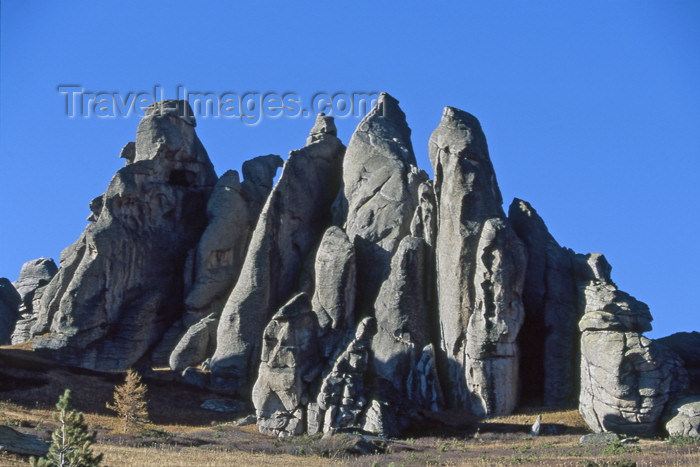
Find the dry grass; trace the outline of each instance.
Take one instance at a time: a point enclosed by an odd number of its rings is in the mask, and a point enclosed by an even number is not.
[[[585,423],[577,409],[560,409],[548,407],[527,407],[517,409],[514,413],[508,416],[495,417],[482,421],[485,423],[503,423],[530,426],[534,423],[538,415],[542,416],[542,424],[555,424],[587,430],[587,427]]]
[[[520,464],[543,465],[626,465],[619,462],[635,462],[639,465],[700,465],[700,443],[670,443],[659,440],[643,440],[632,446],[579,446],[579,437],[588,430],[576,409],[524,408],[509,416],[479,421],[459,411],[446,412],[421,425],[414,435],[391,444],[386,453],[359,457],[348,454],[344,445],[306,436],[289,439],[276,439],[259,434],[255,425],[239,427],[230,422],[246,414],[220,414],[203,410],[199,406],[204,399],[221,396],[179,385],[168,379],[168,371],[158,371],[159,378],[148,381],[152,423],[146,432],[136,435],[121,435],[120,422],[104,405],[112,396],[114,385],[121,382],[121,375],[102,375],[45,365],[33,355],[19,364],[0,366],[0,422],[48,440],[55,426],[51,417],[56,401],[65,388],[71,388],[76,408],[83,412],[90,428],[98,433],[95,450],[105,455],[104,466],[168,466],[273,465],[296,466],[337,465],[389,466],[436,465],[503,465]],[[531,424],[541,413],[544,426],[556,426],[557,435],[547,434],[534,438],[528,435]],[[26,458],[0,452],[0,466],[26,466]],[[0,363],[8,361],[5,350],[0,350]]]
[[[98,445],[95,451],[104,454],[104,465],[115,466],[151,466],[186,467],[196,466],[200,467],[233,465],[240,466],[323,466],[332,464],[328,459],[307,456],[301,457],[288,454],[273,454],[244,452],[239,450],[211,449],[166,446],[146,447],[133,447],[109,445]]]
[[[525,433],[536,413],[542,413],[545,423],[572,423],[571,430],[579,430],[575,411],[544,411],[530,409],[507,417],[495,418],[481,424],[478,433],[456,433],[452,436],[429,436],[403,439],[384,454],[356,457],[340,451],[321,454],[319,437],[302,437],[282,440],[259,435],[255,426],[236,427],[232,424],[199,425],[187,424],[155,424],[150,426],[151,431],[135,436],[116,434],[120,422],[113,416],[86,412],[85,418],[91,429],[97,429],[99,436],[94,450],[105,455],[104,466],[219,466],[226,465],[247,466],[268,465],[291,466],[350,465],[408,466],[415,465],[504,465],[521,464],[562,466],[603,465],[623,465],[614,462],[635,462],[639,465],[700,465],[700,443],[670,443],[659,440],[643,440],[636,444],[621,447],[583,446],[578,445],[579,434],[531,437]],[[0,422],[19,427],[21,431],[36,434],[46,439],[53,428],[48,409],[26,407],[14,403],[2,402],[0,406]],[[26,465],[26,461],[19,456],[0,455],[0,466]],[[518,427],[516,431],[489,431],[489,425]]]

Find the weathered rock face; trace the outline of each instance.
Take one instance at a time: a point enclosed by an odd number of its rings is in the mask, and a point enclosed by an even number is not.
[[[610,278],[611,267],[602,255],[598,254],[577,255],[577,269],[579,276],[579,295],[582,308],[585,312],[579,324],[581,332],[581,391],[579,401],[579,411],[590,428],[597,432],[610,431],[632,435],[651,436],[657,432],[657,425],[673,388],[677,362],[664,347],[644,337],[641,333],[651,330],[651,316],[646,305],[618,289]]]
[[[682,399],[674,404],[670,411],[671,417],[665,426],[667,431],[670,436],[683,436],[687,437],[700,438],[700,396],[696,395]]]
[[[227,171],[218,181],[207,204],[208,225],[197,247],[194,265],[194,278],[192,287],[185,300],[184,323],[187,327],[210,313],[218,313],[222,310],[226,300],[240,272],[253,228],[271,188],[276,169],[284,163],[278,155],[260,156],[244,163],[244,167],[253,175],[252,180],[247,180],[240,184],[237,171]]]
[[[377,332],[372,341],[373,357],[372,361],[373,373],[390,384],[391,398],[387,401],[397,408],[402,405],[428,409],[441,406],[443,401],[436,375],[425,374],[426,365],[429,361],[430,354],[424,360],[424,349],[428,347],[427,352],[432,351],[427,298],[429,294],[430,284],[426,272],[426,251],[428,247],[422,238],[407,236],[400,243],[391,263],[391,271],[387,280],[383,283],[375,304],[375,315],[377,323]],[[426,384],[425,391],[420,391],[421,383]],[[417,368],[423,358],[422,371]]]
[[[577,290],[573,265],[574,255],[573,251],[561,247],[550,234],[544,222],[531,205],[525,201],[515,199],[510,206],[508,219],[519,238],[525,243],[528,254],[527,270],[522,298],[525,311],[525,319],[520,335],[521,369],[528,377],[522,379],[522,400],[550,406],[563,406],[577,399],[579,358],[578,343],[579,339],[578,326],[579,319]]]
[[[320,358],[318,342],[318,324],[309,299],[305,293],[300,293],[293,298],[276,313],[264,330],[260,366],[257,380],[253,388],[252,397],[258,419],[258,425],[261,433],[279,436],[289,436],[303,434],[306,430],[306,406],[309,400],[309,385],[321,371],[319,364]]]
[[[690,387],[689,390],[693,393],[700,393],[700,332],[679,332],[655,341],[671,350],[681,358],[688,374]]]
[[[316,400],[316,404],[309,408],[308,429],[309,433],[326,432],[334,428],[356,427],[363,428],[365,424],[363,418],[368,403],[367,396],[367,381],[372,339],[377,330],[375,318],[367,317],[358,324],[354,337],[345,347],[333,364],[331,370],[324,374],[322,383]]]
[[[49,449],[49,445],[45,442],[32,435],[24,434],[6,426],[0,426],[0,450],[24,455],[39,456],[45,456]]]
[[[437,210],[435,196],[432,181],[426,181],[421,184],[418,189],[418,204],[414,213],[410,228],[410,235],[423,238],[427,245],[431,247],[431,255],[434,248],[437,234]],[[431,260],[429,264],[431,270],[435,268]]]
[[[186,330],[179,344],[175,348],[169,358],[170,368],[181,371],[189,366],[196,365],[213,354],[216,346],[216,330],[221,312],[240,272],[255,224],[266,199],[271,190],[276,169],[282,166],[282,158],[273,154],[246,161],[243,165],[243,172],[249,177],[240,183],[237,171],[227,171],[218,181],[207,204],[208,225],[198,244],[194,258],[191,289],[185,298],[185,311],[182,321]]]
[[[58,268],[52,258],[40,258],[23,263],[18,279],[13,284],[20,296],[23,302],[30,303],[32,299],[32,294],[37,288],[46,286],[56,273]]]
[[[0,280],[0,345],[5,345],[10,343],[10,338],[16,323],[19,317],[19,309],[21,301],[21,297],[10,281],[6,278],[2,277]]]
[[[18,280],[13,284],[17,289],[22,301],[19,309],[20,319],[16,322],[14,331],[11,338],[12,344],[19,344],[27,341],[32,336],[32,328],[36,326],[41,317],[40,312],[40,302],[45,289],[57,271],[57,267],[52,259],[42,258],[29,261],[23,264]]]
[[[337,350],[347,332],[354,327],[355,317],[356,268],[354,247],[341,228],[332,225],[324,234],[315,257],[315,288],[312,301],[312,307],[317,316],[319,328],[320,351],[324,360],[330,359]]]
[[[430,137],[429,154],[435,174],[434,186],[437,202],[437,227],[436,250],[439,315],[441,333],[442,377],[449,405],[456,407],[467,407],[478,415],[495,415],[509,413],[515,406],[517,400],[519,356],[517,338],[524,316],[521,298],[527,259],[525,248],[505,219],[501,196],[488,153],[486,140],[477,119],[470,114],[447,106],[440,124]]]
[[[64,363],[99,370],[121,370],[136,364],[169,365],[185,383],[245,398],[217,402],[215,410],[241,411],[251,394],[261,432],[278,436],[325,432],[337,429],[364,430],[388,436],[398,435],[407,422],[442,417],[428,412],[448,407],[471,410],[470,418],[507,414],[517,405],[521,386],[525,402],[564,406],[578,395],[581,414],[593,430],[642,435],[654,434],[663,411],[671,433],[697,434],[696,400],[674,404],[686,394],[688,376],[700,375],[700,333],[682,334],[653,342],[642,336],[652,321],[647,306],[617,288],[610,278],[610,266],[601,255],[576,255],[556,242],[529,203],[515,199],[506,218],[484,134],[475,116],[447,106],[428,144],[435,180],[416,167],[408,125],[396,99],[383,92],[373,110],[360,123],[345,152],[332,119],[319,114],[303,149],[292,151],[274,188],[273,179],[282,162],[277,155],[260,156],[242,164],[243,182],[234,170],[217,178],[195,131],[191,109],[185,102],[169,101],[152,106],[139,126],[136,139],[120,151],[127,165],[116,173],[106,192],[90,202],[90,224],[76,243],[63,250],[58,271],[44,259],[27,263],[15,287],[0,279],[0,344],[4,343],[13,325],[12,344],[32,340],[34,348]]]
[[[410,130],[397,100],[383,92],[376,106],[363,118],[351,138],[343,164],[343,185],[344,195],[341,204],[343,212],[340,217],[344,222],[348,238],[354,243],[356,249],[358,277],[357,308],[360,315],[369,315],[381,283],[387,277],[391,258],[402,238],[410,233],[410,225],[417,202],[418,186],[428,178],[426,173],[417,168],[410,137]]]
[[[270,194],[259,218],[238,280],[224,308],[217,332],[217,348],[212,360],[213,381],[215,385],[225,385],[235,391],[246,392],[252,384],[260,353],[260,342],[263,330],[273,313],[294,293],[302,264],[330,222],[330,206],[339,188],[344,147],[335,135],[336,131],[331,117],[319,116],[304,148],[290,153],[277,184]]]
[[[46,349],[52,357],[72,365],[101,370],[120,370],[130,367],[160,338],[168,327],[181,315],[183,307],[183,269],[187,252],[195,246],[206,225],[205,211],[207,200],[217,178],[211,163],[194,130],[195,123],[188,103],[167,101],[150,107],[138,128],[133,162],[118,171],[93,212],[95,220],[76,243],[62,254],[60,271],[44,291],[39,318],[32,330],[33,337],[50,330],[50,338],[36,338],[34,347],[39,350]]]

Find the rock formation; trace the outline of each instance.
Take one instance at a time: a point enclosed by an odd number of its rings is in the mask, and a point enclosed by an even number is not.
[[[270,194],[259,218],[238,280],[224,308],[217,331],[217,346],[212,361],[213,384],[246,393],[252,385],[259,360],[263,329],[275,311],[294,293],[302,265],[330,222],[330,206],[340,186],[340,171],[345,148],[337,137],[333,118],[319,115],[304,148],[290,153],[278,182]]]
[[[694,435],[697,431],[696,399],[683,401],[688,374],[700,369],[695,333],[651,342],[641,334],[651,328],[648,307],[615,287],[602,254],[578,255],[557,243],[529,203],[515,199],[506,218],[486,139],[476,117],[448,106],[428,145],[434,180],[416,166],[408,125],[396,99],[384,92],[353,134],[345,151],[331,117],[319,114],[303,148],[291,152],[274,187],[273,180],[283,160],[275,155],[261,156],[243,163],[241,173],[230,170],[218,178],[195,132],[191,109],[186,102],[168,101],[151,106],[138,128],[136,140],[121,148],[126,165],[116,173],[104,194],[90,201],[90,226],[61,254],[59,270],[43,259],[26,264],[15,286],[0,279],[0,343],[5,343],[13,326],[12,343],[31,341],[36,350],[66,364],[105,371],[120,371],[135,365],[169,365],[183,382],[240,398],[213,401],[214,410],[237,410],[252,400],[260,432],[279,437],[350,429],[390,436],[446,407],[472,411],[471,417],[505,415],[522,402],[555,406],[578,401],[582,415],[593,431],[654,435],[664,412],[669,432]]]
[[[0,276],[0,345],[5,345],[10,343],[10,339],[16,323],[19,317],[19,309],[21,302],[21,297],[10,281],[6,278]]]
[[[274,315],[264,330],[260,366],[257,379],[252,392],[253,403],[256,409],[260,431],[267,434],[287,436],[303,434],[306,430],[305,422],[306,418],[305,408],[309,400],[309,385],[320,372],[319,363],[320,356],[317,333],[318,324],[309,299],[305,293],[300,293],[293,298]]]
[[[206,225],[206,203],[217,179],[212,165],[194,130],[195,122],[188,104],[176,100],[152,105],[138,127],[133,161],[116,173],[93,213],[94,219],[77,242],[62,254],[60,271],[44,291],[38,320],[32,329],[34,348],[68,364],[99,370],[120,370],[134,364],[160,339],[167,328],[181,315],[183,307],[183,271],[187,252],[196,245]],[[49,330],[50,337],[38,337]]]
[[[348,331],[354,328],[355,319],[356,268],[354,247],[343,230],[333,225],[324,234],[316,254],[314,271],[315,285],[312,302],[312,307],[317,316],[319,331],[320,352],[324,360],[328,362],[336,351]]]
[[[7,426],[2,425],[0,428],[0,450],[28,456],[43,456],[47,454],[49,447],[47,443],[33,435],[21,433]]]
[[[521,368],[529,376],[522,380],[522,399],[548,406],[563,406],[577,399],[578,364],[578,304],[573,251],[561,247],[551,235],[542,219],[527,201],[515,199],[509,209],[508,220],[517,234],[524,241],[528,254],[527,270],[522,298],[525,311],[525,320],[520,334]]]
[[[261,210],[270,191],[277,168],[282,166],[282,159],[274,154],[246,161],[243,165],[244,181],[240,184],[238,173],[232,170],[226,172],[218,181],[207,204],[208,225],[194,253],[191,270],[192,284],[186,296],[182,325],[186,330],[169,357],[169,365],[174,370],[181,371],[190,366],[197,365],[213,354],[216,346],[216,330],[222,310],[240,272],[251,236]]]
[[[430,137],[429,154],[435,175],[435,191],[437,202],[437,237],[435,242],[440,331],[441,335],[442,379],[448,402],[450,406],[469,408],[477,415],[495,415],[511,413],[518,400],[518,374],[519,356],[517,337],[524,318],[523,304],[521,300],[527,257],[524,246],[506,220],[502,207],[502,200],[488,152],[485,136],[477,119],[468,113],[446,106],[439,126]]]
[[[682,359],[684,367],[688,374],[689,382],[690,386],[689,390],[691,393],[700,394],[700,332],[679,332],[655,341],[672,351]]]
[[[16,322],[15,328],[11,338],[12,344],[19,344],[28,340],[32,334],[32,330],[40,321],[40,303],[45,289],[53,277],[57,272],[57,266],[52,259],[40,258],[38,259],[29,261],[23,264],[17,281],[13,284],[20,296],[21,300],[21,304],[19,310],[20,319]]]
[[[341,217],[344,221],[348,238],[354,243],[357,256],[357,306],[359,315],[371,314],[371,309],[382,281],[388,276],[391,258],[402,238],[410,233],[410,225],[417,201],[418,186],[429,177],[417,167],[410,137],[411,132],[397,100],[385,93],[381,93],[377,104],[361,121],[350,140],[343,163],[343,192]]]
[[[42,258],[29,261],[23,264],[18,279],[13,284],[25,304],[31,302],[33,292],[37,289],[46,285],[56,273],[58,268],[52,259]]]
[[[665,426],[666,430],[670,436],[683,436],[687,437],[700,438],[700,395],[697,395],[684,398],[674,403],[670,411],[670,418]]]
[[[377,331],[375,318],[366,317],[358,325],[353,338],[345,347],[333,364],[331,370],[325,373],[316,401],[316,405],[309,409],[309,432],[328,431],[336,428],[353,427],[364,428],[365,422],[363,415],[368,402],[367,395],[367,372],[369,364],[372,337]]]
[[[581,333],[581,390],[579,402],[579,411],[590,428],[597,432],[608,431],[640,436],[653,436],[657,431],[657,425],[672,392],[678,361],[662,346],[644,337],[642,333],[651,330],[651,315],[646,305],[618,289],[610,278],[611,267],[601,254],[590,254],[577,256],[581,308],[585,311],[579,325]]]
[[[372,363],[374,375],[387,382],[391,404],[426,409],[439,409],[442,405],[442,394],[435,374],[426,373],[426,368],[430,368],[432,348],[427,297],[431,286],[426,273],[426,255],[427,246],[422,238],[407,236],[402,239],[392,260],[389,277],[382,285],[375,303],[375,313],[377,324],[377,332],[372,341],[373,358]],[[425,391],[421,391],[421,387],[425,387]],[[424,359],[424,351],[427,355]]]

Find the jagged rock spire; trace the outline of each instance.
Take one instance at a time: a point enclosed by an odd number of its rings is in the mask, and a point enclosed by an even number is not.
[[[224,308],[217,331],[217,348],[212,360],[213,383],[246,394],[252,386],[259,359],[262,334],[267,322],[277,310],[294,292],[302,265],[330,222],[330,206],[340,186],[340,171],[345,148],[337,137],[330,132],[322,132],[317,129],[333,127],[332,117],[319,115],[311,133],[312,142],[300,150],[292,151],[284,166],[280,179],[270,194],[256,225],[239,278]]]
[[[382,93],[376,105],[361,121],[350,140],[343,165],[343,198],[345,229],[357,252],[358,284],[358,313],[369,315],[381,283],[387,276],[391,258],[402,238],[410,233],[410,225],[417,201],[418,184],[428,179],[427,174],[415,166],[416,162],[410,137],[411,131],[396,99],[386,93]]]
[[[280,156],[266,154],[244,162],[242,169],[245,179],[240,184],[238,173],[232,170],[226,172],[218,181],[207,204],[208,225],[197,246],[190,256],[192,267],[187,269],[192,282],[187,288],[184,314],[181,321],[169,333],[183,334],[173,349],[168,344],[167,336],[154,354],[154,360],[158,360],[160,346],[165,354],[172,350],[168,358],[168,363],[172,369],[181,372],[190,366],[197,366],[213,354],[216,346],[216,331],[221,313],[230,293],[238,278],[257,219],[272,188],[272,183],[277,169],[284,164]]]
[[[502,200],[488,152],[485,136],[477,119],[466,112],[446,106],[440,124],[430,137],[429,154],[435,174],[435,190],[438,209],[436,250],[438,296],[441,343],[442,378],[448,402],[452,406],[469,408],[478,415],[496,415],[510,413],[517,403],[519,354],[517,338],[524,316],[521,298],[527,258],[525,248],[505,219],[501,204]]]
[[[51,356],[69,364],[98,370],[121,370],[135,363],[156,342],[183,310],[182,273],[187,252],[195,246],[206,224],[206,202],[217,178],[208,156],[194,130],[194,118],[181,115],[190,105],[179,101],[166,101],[150,107],[138,127],[134,161],[118,171],[104,194],[94,222],[88,226],[79,240],[61,255],[61,269],[44,291],[38,323],[32,329],[35,350],[46,349]],[[37,337],[48,331],[52,332],[48,338]]]

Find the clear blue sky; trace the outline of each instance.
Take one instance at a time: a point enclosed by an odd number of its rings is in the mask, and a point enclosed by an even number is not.
[[[618,286],[649,304],[655,319],[653,337],[700,328],[700,307],[694,297],[700,283],[700,217],[694,212],[700,196],[700,1],[479,2],[220,2],[58,2],[3,0],[1,5],[0,62],[0,275],[15,280],[22,262],[41,256],[56,258],[85,229],[89,201],[104,191],[115,171],[123,165],[118,152],[125,143],[134,140],[138,119],[65,118],[65,99],[56,89],[59,84],[77,84],[89,91],[132,92],[149,91],[159,84],[170,99],[178,85],[210,92],[295,92],[306,99],[318,92],[387,91],[399,99],[413,130],[413,143],[420,166],[430,171],[426,140],[439,121],[442,107],[449,104],[475,114],[483,124],[506,207],[515,196],[532,202],[559,243],[580,252],[601,251],[608,257]],[[232,119],[199,119],[197,130],[219,174],[258,154],[282,154],[302,146],[313,120],[306,118],[265,119],[253,127]],[[347,142],[358,120],[350,118],[338,120],[340,137]]]

